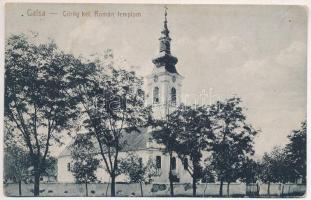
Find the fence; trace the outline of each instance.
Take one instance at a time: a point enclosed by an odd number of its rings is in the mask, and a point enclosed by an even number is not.
[[[40,183],[40,196],[86,196],[85,184],[64,183]],[[247,185],[243,183],[231,183],[229,189],[229,197],[242,197],[246,196],[250,197],[263,196],[268,196],[268,184],[262,184],[258,187],[254,184]],[[291,196],[300,197],[305,195],[306,187],[305,185],[297,184],[270,184],[270,196],[275,197],[287,197]],[[154,184],[143,184],[143,190],[144,196],[170,196],[170,189],[168,184],[152,183]],[[216,183],[210,183],[206,184],[197,184],[197,196],[206,197],[219,197],[219,192],[220,184]],[[116,196],[141,196],[140,184],[118,184],[116,186]],[[88,196],[110,196],[110,184],[106,183],[102,183],[100,184],[88,184]],[[192,185],[188,183],[183,184],[177,182],[174,186],[174,190],[175,196],[192,196]],[[19,196],[18,184],[4,184],[4,191],[7,196]],[[22,196],[33,196],[33,184],[22,184],[21,188],[22,190]],[[228,196],[227,191],[227,185],[223,184],[223,196]]]

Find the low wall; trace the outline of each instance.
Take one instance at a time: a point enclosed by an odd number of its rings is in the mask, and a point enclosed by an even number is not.
[[[86,196],[85,184],[64,183],[40,183],[40,196]],[[280,184],[270,184],[270,196],[281,196],[283,187],[283,196],[303,196],[306,190],[305,185],[289,184],[285,184],[284,187]],[[170,191],[169,184],[158,184],[154,183],[152,184],[142,184],[144,196],[170,196]],[[116,184],[116,196],[141,196],[140,184]],[[217,197],[219,194],[219,189],[220,185],[216,183],[210,183],[208,184],[197,184],[197,196],[206,196],[204,197],[212,196]],[[100,184],[88,184],[88,196],[110,196],[110,184],[106,183],[102,183]],[[246,195],[247,186],[243,183],[230,183],[230,197],[242,197]],[[174,192],[176,196],[192,196],[192,184],[182,184],[178,183],[174,185]],[[18,184],[5,184],[4,189],[6,196],[18,196]],[[22,196],[33,196],[33,184],[22,184]],[[259,196],[267,196],[268,186],[265,184],[260,184]],[[227,197],[227,185],[223,184],[223,195]],[[254,189],[255,185],[253,185]]]

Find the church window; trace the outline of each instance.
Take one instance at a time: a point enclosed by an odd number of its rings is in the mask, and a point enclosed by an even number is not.
[[[188,159],[186,157],[184,160],[184,169],[187,170],[188,168]]]
[[[175,105],[176,103],[176,89],[173,87],[171,90],[171,103]]]
[[[157,169],[161,169],[161,156],[156,156],[156,167]]]
[[[153,102],[154,104],[159,103],[159,88],[157,87],[155,87],[153,91]]]
[[[176,159],[174,156],[171,161],[171,165],[173,171],[174,170],[176,169]]]
[[[70,163],[67,163],[67,171],[71,171],[71,168]]]
[[[174,82],[176,81],[176,77],[174,75],[172,78],[173,83]]]
[[[142,158],[140,158],[138,159],[140,167],[142,167]]]

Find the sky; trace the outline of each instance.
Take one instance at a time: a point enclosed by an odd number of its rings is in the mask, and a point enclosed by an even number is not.
[[[306,119],[307,91],[307,8],[300,6],[280,6],[206,5],[168,5],[168,25],[172,39],[171,46],[172,54],[178,58],[177,71],[184,77],[182,89],[182,95],[187,103],[208,103],[236,96],[242,99],[248,122],[261,131],[255,138],[255,150],[257,157],[270,150],[277,145],[285,145],[288,141],[287,137],[293,129],[298,129],[302,121]],[[141,76],[145,76],[151,73],[154,66],[151,61],[158,53],[160,32],[163,26],[164,12],[164,5],[158,5],[67,4],[6,4],[6,38],[13,34],[37,32],[40,43],[53,39],[61,50],[79,56],[87,57],[93,54],[102,54],[107,49],[112,49],[116,59],[122,61],[129,69],[134,70]],[[96,11],[104,13],[100,18],[95,16]],[[81,16],[82,12],[86,13],[90,12],[90,16]],[[38,16],[39,12],[45,12],[45,16]],[[71,13],[79,13],[79,17]],[[202,93],[206,98],[202,100]]]

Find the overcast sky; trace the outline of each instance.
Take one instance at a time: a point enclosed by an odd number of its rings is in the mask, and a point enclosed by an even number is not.
[[[261,133],[255,139],[256,154],[260,155],[264,152],[269,151],[276,145],[283,145],[288,142],[287,137],[291,130],[299,128],[301,122],[306,119],[307,61],[307,8],[296,6],[256,6],[202,5],[168,5],[168,24],[172,41],[172,52],[179,60],[176,66],[179,73],[185,77],[182,92],[184,97],[188,94],[187,101],[201,103],[200,94],[205,93],[214,100],[228,98],[235,95],[242,98],[248,120],[256,129],[261,129]],[[38,32],[42,41],[52,38],[60,48],[66,52],[84,56],[96,53],[101,53],[108,48],[112,48],[116,58],[126,59],[129,66],[135,66],[133,69],[139,74],[144,76],[152,72],[153,65],[151,61],[160,48],[158,39],[163,25],[163,14],[164,10],[162,5],[104,5],[100,4],[88,5],[70,5],[60,4],[50,5],[28,4],[7,4],[6,15],[6,35],[20,33]],[[45,10],[45,17],[28,16],[27,9],[37,10]],[[94,17],[95,10],[114,13],[115,17]],[[117,12],[140,13],[139,17],[118,17]],[[64,12],[75,11],[80,12],[80,17],[63,17]],[[91,11],[91,17],[81,17],[81,11]]]

